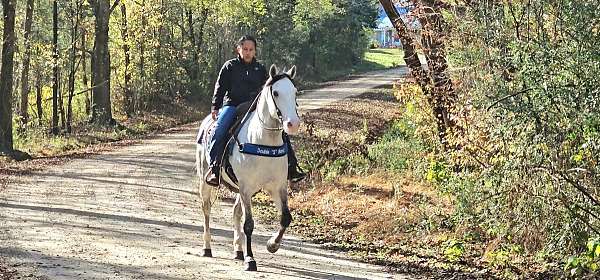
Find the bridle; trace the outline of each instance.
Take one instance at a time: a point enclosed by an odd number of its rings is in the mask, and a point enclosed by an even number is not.
[[[275,106],[277,115],[278,125],[277,127],[269,127],[261,118],[257,111],[257,114],[260,125],[263,129],[273,131],[279,131],[283,130],[283,123],[282,114],[275,100],[273,92],[273,85],[278,81],[287,78],[295,85],[292,78],[288,74],[282,73],[284,74],[279,74],[271,78],[265,85],[269,87],[269,96],[273,102]],[[264,89],[259,96],[260,98]],[[296,114],[297,112],[297,106],[296,107]],[[297,105],[297,101],[296,104]]]

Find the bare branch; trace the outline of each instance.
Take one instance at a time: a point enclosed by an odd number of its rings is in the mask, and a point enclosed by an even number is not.
[[[115,1],[111,7],[110,8],[108,14],[110,15],[118,5],[120,1],[121,0],[115,0]]]

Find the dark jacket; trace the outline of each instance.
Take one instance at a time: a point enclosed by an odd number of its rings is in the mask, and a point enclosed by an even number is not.
[[[225,62],[221,69],[215,85],[211,110],[217,110],[224,106],[237,106],[242,103],[248,101],[252,101],[258,94],[267,80],[267,72],[264,66],[254,59],[250,64],[245,64],[239,55],[238,57]]]

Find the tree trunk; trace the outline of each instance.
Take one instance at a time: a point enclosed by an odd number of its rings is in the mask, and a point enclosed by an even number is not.
[[[410,73],[421,87],[426,95],[429,93],[429,88],[428,71],[422,66],[417,54],[415,46],[416,45],[414,40],[410,35],[405,24],[398,13],[392,1],[388,0],[379,0],[398,34],[404,51],[404,59],[409,69]]]
[[[63,72],[62,68],[60,72],[59,70],[58,82],[59,80],[58,94],[59,114],[61,126],[62,131],[66,130],[66,117],[64,105],[63,94],[65,86],[63,76]]]
[[[196,33],[192,10],[190,9],[186,11],[187,15],[188,27],[188,37],[191,45],[192,55],[192,60],[189,69],[189,74],[192,85],[191,89],[192,93],[200,93],[200,74],[201,70],[200,55],[202,53],[203,45],[204,41],[203,40],[206,23],[209,13],[209,7],[202,7],[200,14],[200,21],[198,29],[198,33]]]
[[[163,73],[163,66],[165,62],[163,62],[163,48],[166,35],[165,32],[165,21],[160,21],[155,29],[154,33],[157,40],[157,44],[154,49],[154,60],[158,68],[154,73],[154,80],[159,81],[163,81],[161,84],[164,86],[166,82],[168,88],[169,87],[170,81],[164,81],[162,77]],[[159,10],[162,14],[165,10],[165,5],[164,0],[160,0],[160,8]],[[152,94],[152,100],[149,101],[152,106],[157,105],[155,100],[156,96]]]
[[[39,70],[37,75],[36,82],[36,102],[38,121],[38,125],[41,127],[43,124],[43,119],[42,90],[42,86],[41,79],[42,79],[40,71]]]
[[[75,76],[77,68],[76,57],[76,38],[79,27],[80,4],[78,2],[75,6],[75,10],[72,10],[71,17],[71,39],[70,62],[70,70],[68,80],[68,89],[67,112],[66,129],[68,134],[72,132],[72,117],[73,113],[72,106],[72,100],[74,95],[75,87]]]
[[[88,75],[87,62],[86,37],[86,32],[84,28],[82,28],[81,31],[81,54],[83,74],[82,77],[82,82],[85,90],[89,88],[88,82],[88,78],[87,73]],[[89,91],[85,93],[85,108],[86,116],[89,116],[91,111],[91,91]]]
[[[12,100],[13,66],[14,60],[15,36],[14,30],[15,24],[15,6],[16,0],[2,0],[4,29],[3,34],[2,57],[2,63],[0,71],[0,153],[8,154],[12,153],[14,149],[13,145],[12,122]]]
[[[432,90],[434,109],[437,121],[442,122],[446,130],[455,128],[455,122],[450,116],[449,110],[453,107],[457,99],[455,91],[452,82],[447,73],[448,64],[446,59],[445,44],[446,35],[443,29],[444,20],[439,10],[435,5],[434,0],[423,0],[421,6],[418,18],[421,25],[426,32],[422,32],[421,40],[430,71],[430,79],[432,83]]]
[[[130,87],[131,75],[129,68],[130,66],[130,45],[128,31],[127,11],[125,3],[121,3],[122,24],[121,29],[121,34],[123,42],[124,60],[124,105],[124,111],[127,117],[131,117],[133,110],[132,106],[133,102],[133,95]]]
[[[31,48],[30,35],[32,27],[33,17],[34,0],[28,0],[27,3],[25,20],[24,29],[24,49],[23,64],[21,79],[21,96],[20,113],[22,126],[26,127],[29,118],[28,114],[29,98],[29,72],[30,64]]]
[[[59,131],[58,124],[59,120],[58,109],[58,101],[59,97],[58,86],[59,81],[58,78],[58,25],[58,9],[57,0],[54,0],[53,3],[53,90],[52,105],[53,103],[52,112],[52,134],[57,135]]]
[[[140,51],[140,65],[139,65],[141,84],[141,92],[146,94],[146,89],[145,56],[145,40],[146,38],[148,21],[146,15],[146,11],[145,0],[142,0],[141,5],[142,14],[141,12],[141,18],[142,26],[141,24],[142,34],[141,39],[139,43]],[[140,107],[140,98],[139,94],[137,99],[134,103],[134,110]]]
[[[92,102],[92,122],[102,125],[111,125],[115,123],[112,115],[110,89],[110,54],[108,45],[109,39],[109,32],[110,4],[108,0],[90,0],[95,17],[95,34],[93,54],[92,65],[92,85],[93,89]]]
[[[437,66],[427,69],[422,66],[417,54],[413,37],[411,37],[407,28],[391,0],[379,0],[397,32],[402,44],[404,52],[404,59],[413,77],[419,85],[432,108],[436,121],[439,139],[444,149],[446,149],[447,141],[446,135],[448,130],[453,127],[453,123],[448,121],[448,103],[443,101],[443,97],[447,92],[442,90],[447,89],[441,85],[436,86],[435,80],[431,77],[440,77],[444,75],[445,68]],[[441,55],[444,53],[437,49],[435,54],[430,50],[425,50],[430,54],[430,58],[426,56],[429,64],[429,58],[439,60]],[[422,35],[431,32],[423,27]],[[434,72],[436,71],[442,71],[442,73]],[[441,37],[441,34],[436,35]]]
[[[191,8],[186,10],[188,25],[189,28],[188,33],[188,37],[190,42],[192,53],[192,59],[191,64],[189,68],[189,73],[190,79],[194,84],[197,83],[198,78],[199,74],[198,61],[198,50],[196,47],[196,34],[194,30],[193,14]]]

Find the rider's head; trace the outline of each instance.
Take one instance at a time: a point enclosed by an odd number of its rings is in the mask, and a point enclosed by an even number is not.
[[[240,38],[237,43],[236,48],[237,52],[242,60],[246,63],[251,63],[255,57],[256,55],[256,40],[253,36],[247,35],[245,35]]]

